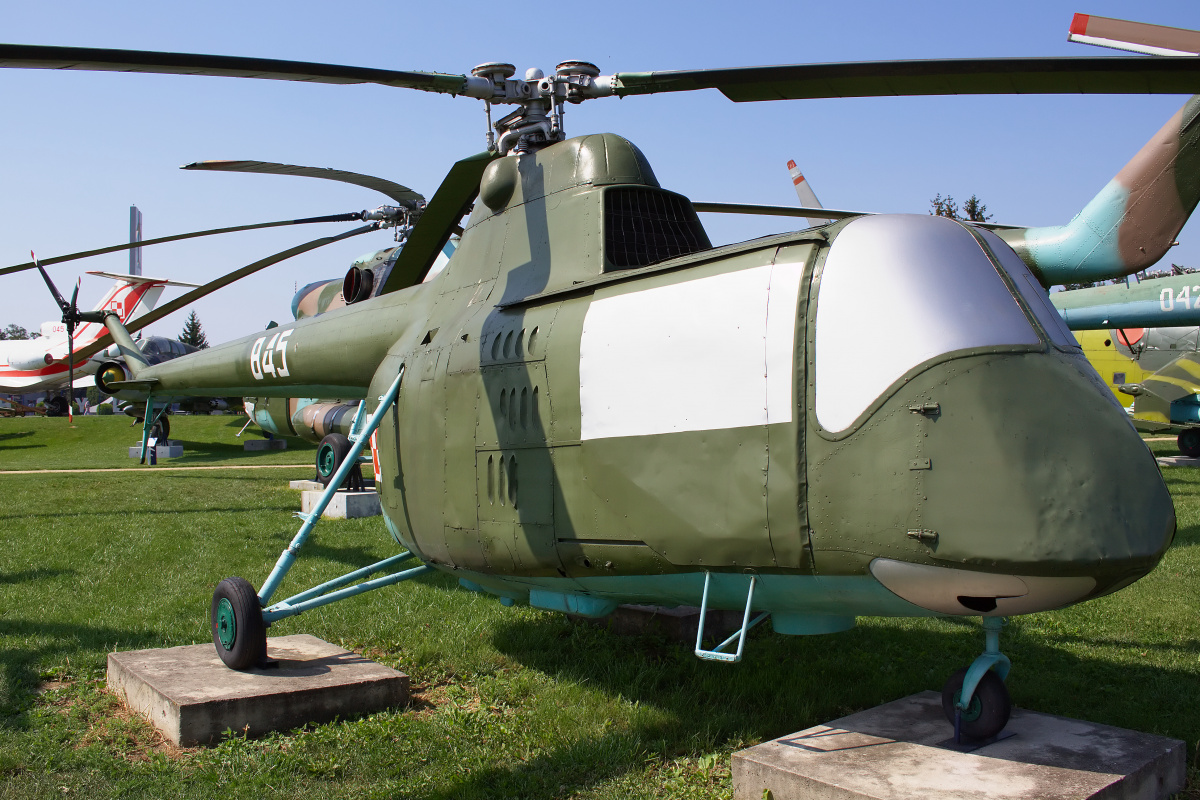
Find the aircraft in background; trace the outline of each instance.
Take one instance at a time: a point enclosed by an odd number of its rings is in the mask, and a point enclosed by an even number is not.
[[[1189,457],[1200,457],[1200,326],[1200,272],[1053,293],[1050,299],[1075,334],[1090,362],[1141,431],[1176,433],[1180,452]]]
[[[7,340],[0,342],[0,392],[15,393],[29,393],[66,387],[69,371],[67,326],[60,321],[48,321],[41,324],[38,337],[26,340]],[[196,285],[155,278],[104,272],[88,272],[88,274],[114,279],[114,283],[96,305],[94,311],[112,310],[126,323],[153,309],[165,286],[192,287]],[[107,334],[105,326],[95,323],[83,323],[76,328],[73,342],[76,353]],[[101,360],[100,356],[82,359],[77,355],[74,370],[76,374],[73,389],[89,386]],[[66,414],[66,397],[49,398],[48,414],[55,415]]]

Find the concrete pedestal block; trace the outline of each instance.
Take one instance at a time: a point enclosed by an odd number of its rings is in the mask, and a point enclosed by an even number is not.
[[[965,753],[945,747],[953,738],[953,729],[942,713],[940,693],[927,691],[740,751],[733,756],[734,800],[792,800],[796,798],[902,800],[1082,800],[1086,798],[1157,800],[1183,789],[1185,781],[1185,747],[1179,740],[1014,708],[1000,740]]]
[[[172,440],[158,443],[155,448],[155,455],[157,459],[182,457],[183,453],[183,447],[181,442]],[[128,452],[129,458],[135,458],[140,460],[142,453],[142,446],[140,440],[135,446],[129,447]]]
[[[1200,466],[1200,458],[1192,458],[1184,456],[1168,456],[1166,457],[1160,457],[1156,458],[1157,463],[1162,466],[1191,467],[1195,468]]]
[[[212,643],[171,648],[110,653],[108,657],[107,683],[110,690],[122,697],[132,710],[147,718],[175,744],[185,746],[216,743],[227,729],[252,736],[405,705],[408,700],[408,676],[304,633],[268,639],[268,656],[281,662],[277,668],[232,671],[221,662]]]
[[[354,492],[338,490],[321,516],[330,519],[347,519],[377,516],[382,514],[378,493],[374,491]],[[302,491],[302,513],[309,513],[315,508],[322,494],[322,491]]]
[[[287,441],[284,439],[275,439],[271,440],[263,439],[249,439],[245,441],[243,446],[244,452],[248,452],[274,450],[283,450],[287,449]]]
[[[294,480],[289,482],[289,488],[294,490],[322,492],[325,488],[319,481],[313,480]],[[374,490],[375,485],[373,479],[367,479],[363,482],[367,490]]]

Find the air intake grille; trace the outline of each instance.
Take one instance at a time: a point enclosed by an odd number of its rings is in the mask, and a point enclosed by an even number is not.
[[[623,269],[643,266],[709,248],[711,244],[687,198],[664,191],[639,188],[614,188],[607,191],[605,197],[605,252],[608,269]]]

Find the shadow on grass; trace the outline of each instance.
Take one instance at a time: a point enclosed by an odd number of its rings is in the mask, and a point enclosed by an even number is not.
[[[430,800],[495,797],[555,798],[646,768],[647,757],[667,758],[703,752],[744,741],[768,740],[927,689],[940,690],[944,678],[978,654],[983,640],[978,624],[936,625],[935,629],[906,629],[875,625],[836,635],[792,638],[757,630],[750,636],[746,660],[736,666],[699,662],[686,646],[652,636],[621,637],[603,629],[551,621],[517,622],[497,628],[492,643],[505,655],[558,681],[657,711],[655,720],[554,746],[525,763],[476,771],[420,797]],[[1001,646],[1015,664],[1009,680],[1015,705],[1195,741],[1200,735],[1200,697],[1194,691],[1195,673],[1148,664],[1117,663],[1078,656],[1051,646],[1041,634],[1025,635],[1017,625],[1007,631]]]
[[[77,657],[81,650],[105,650],[118,644],[123,648],[140,648],[162,643],[162,636],[146,631],[138,632],[113,628],[50,622],[43,620],[23,620],[1,619],[0,624],[0,643],[10,637],[21,639],[43,640],[50,639],[49,643],[32,646],[0,646],[0,730],[28,729],[32,726],[28,714],[33,705],[41,678],[39,667],[48,659]]]
[[[168,509],[140,508],[132,512],[126,509],[119,509],[106,512],[100,509],[29,514],[0,515],[0,520],[51,519],[84,518],[101,520],[105,517],[125,518],[131,513],[138,516],[153,515],[165,515],[170,516],[189,513],[240,513],[262,511],[285,511],[294,510],[294,504],[277,504],[257,503],[253,505],[223,507],[207,506],[190,508],[177,506]]]
[[[35,581],[64,576],[74,576],[78,574],[75,569],[49,568],[38,568],[14,573],[0,573],[0,585],[29,583]]]
[[[0,434],[0,442],[6,442],[10,440],[36,435],[35,431],[30,430],[28,431],[23,431]],[[38,446],[46,446],[44,445],[35,445]]]

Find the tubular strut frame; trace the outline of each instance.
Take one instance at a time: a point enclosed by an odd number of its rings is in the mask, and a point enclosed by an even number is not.
[[[706,571],[694,652],[697,657],[706,660],[735,663],[741,660],[747,632],[771,615],[769,611],[760,613],[752,622],[750,619],[754,590],[758,576],[751,575],[742,624],[739,630],[711,650],[705,650],[702,646],[711,574]],[[735,653],[722,652],[736,639],[737,648]]]
[[[147,392],[146,405],[143,420],[143,428],[140,464],[146,464],[148,443],[153,426],[166,412],[171,404],[167,403],[156,413],[154,412],[153,391]],[[156,463],[155,453],[150,453],[150,463],[153,467]],[[156,441],[154,447],[157,448],[158,442]]]
[[[302,526],[287,548],[282,552],[275,566],[258,593],[260,605],[264,606],[263,619],[266,624],[343,599],[419,576],[432,570],[424,564],[352,585],[356,581],[378,572],[387,570],[413,558],[413,554],[407,551],[354,571],[267,607],[272,596],[295,561],[298,553],[351,469],[357,464],[358,458],[370,436],[396,401],[405,370],[402,364],[398,374],[385,394],[379,398],[380,402],[310,514],[296,514],[303,520]]]

